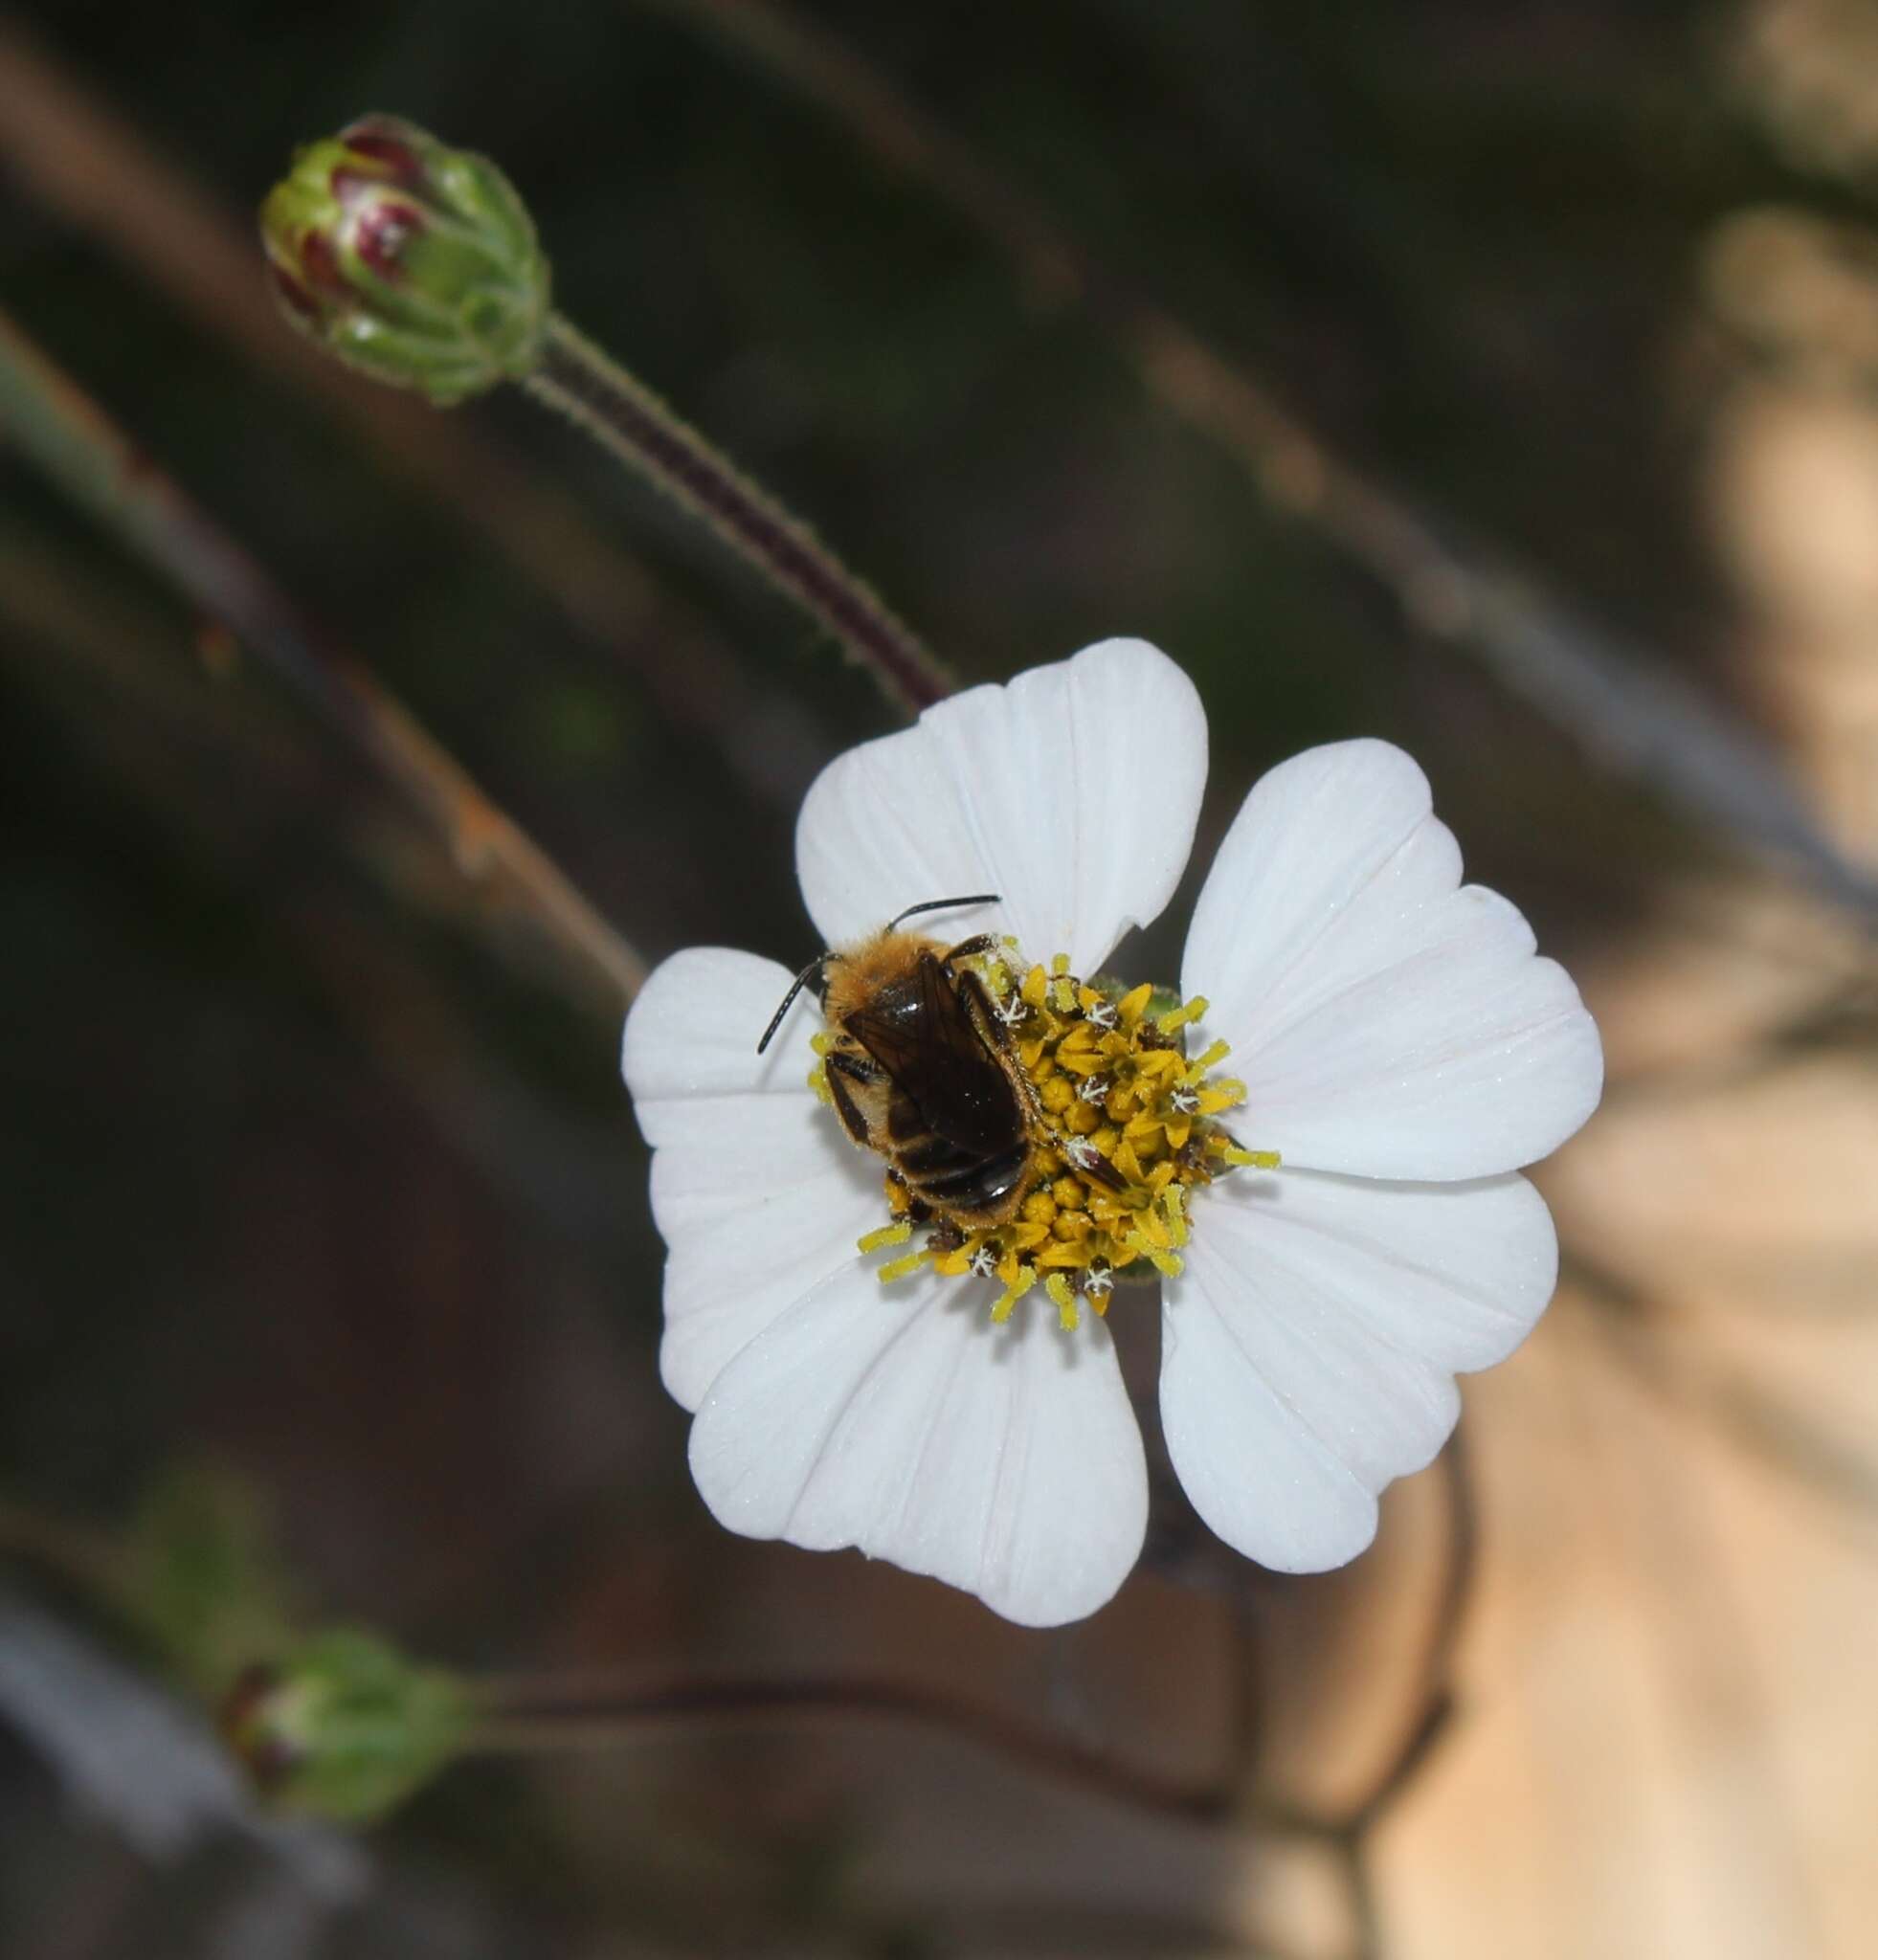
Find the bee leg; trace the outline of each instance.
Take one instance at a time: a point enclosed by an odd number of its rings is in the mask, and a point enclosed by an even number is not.
[[[1013,1050],[1013,1029],[996,1013],[988,991],[980,977],[969,970],[954,975],[955,983],[978,1036],[995,1052],[1009,1058]],[[1009,1069],[1010,1079],[1024,1107],[1027,1130],[1032,1138],[1047,1132],[1050,1126],[1033,1081],[1019,1066]]]
[[[954,984],[966,1005],[968,1013],[980,1038],[995,1050],[1008,1052],[1011,1044],[1009,1028],[998,1015],[983,981],[976,973],[968,970],[953,975]]]
[[[1077,1173],[1092,1182],[1119,1193],[1131,1190],[1128,1180],[1100,1152],[1088,1146],[1086,1149],[1076,1147],[1084,1140],[1064,1138],[1057,1134],[1051,1140]]]
[[[869,1059],[853,1056],[840,1049],[832,1049],[824,1058],[825,1078],[836,1111],[851,1138],[859,1147],[871,1147],[868,1125],[846,1084],[847,1080],[872,1085],[883,1078],[884,1072]]]
[[[943,963],[949,969],[953,962],[993,951],[997,947],[999,941],[997,935],[991,933],[981,933],[952,946],[944,956]]]
[[[1130,1188],[1127,1179],[1098,1153],[1090,1164],[1083,1169],[1082,1174],[1116,1192],[1126,1192]]]
[[[887,1072],[868,1057],[855,1054],[845,1049],[831,1049],[824,1058],[828,1070],[841,1074],[858,1082],[872,1085],[888,1080]]]

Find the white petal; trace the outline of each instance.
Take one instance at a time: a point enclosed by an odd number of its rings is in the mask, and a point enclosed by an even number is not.
[[[812,1002],[798,1001],[763,1058],[754,1047],[793,978],[781,966],[747,953],[704,947],[676,954],[650,976],[627,1018],[621,1064],[642,1131],[655,1148],[651,1181],[653,1214],[667,1246],[660,1368],[667,1389],[683,1407],[694,1409],[727,1362],[783,1309],[854,1257],[857,1237],[886,1221],[880,1159],[856,1148],[808,1086],[810,1032],[820,1025]]]
[[[1106,1327],[1092,1315],[1073,1336],[1027,1299],[1003,1328],[990,1324],[988,1286],[926,1274],[885,1287],[859,1261],[827,1280],[747,1348],[713,1385],[693,1424],[689,1458],[700,1491],[718,1520],[736,1532],[822,1549],[849,1546],[974,1592],[1004,1617],[1028,1625],[1054,1625],[1088,1615],[1110,1598],[1137,1557],[1146,1526],[1147,1486],[1143,1449]]]
[[[1252,791],[1223,843],[1198,902],[1183,965],[1183,991],[1210,998],[1205,1030],[1234,1043],[1232,1070],[1248,1083],[1247,1109],[1235,1125],[1249,1146],[1279,1150],[1287,1164],[1380,1177],[1455,1179],[1498,1174],[1545,1156],[1583,1125],[1601,1094],[1602,1058],[1597,1030],[1563,969],[1535,955],[1531,930],[1514,906],[1482,886],[1459,887],[1460,856],[1451,834],[1433,816],[1427,781],[1406,753],[1367,739],[1312,749],[1269,771]]]
[[[1161,1411],[1171,1459],[1183,1486],[1206,1524],[1236,1549],[1280,1571],[1324,1570],[1348,1562],[1373,1539],[1378,1492],[1391,1481],[1428,1462],[1452,1430],[1460,1407],[1451,1373],[1503,1360],[1531,1329],[1556,1281],[1556,1240],[1548,1210],[1532,1187],[1515,1174],[1474,1183],[1395,1184],[1302,1172],[1250,1178],[1239,1172],[1197,1198],[1185,1273],[1164,1286]]]
[[[1027,671],[1005,686],[980,686],[928,709],[915,727],[859,746],[835,760],[812,786],[797,822],[797,867],[805,902],[826,944],[837,947],[878,929],[905,907],[927,900],[984,892],[1000,893],[1003,904],[947,913],[931,929],[958,939],[991,928],[1013,933],[1032,960],[1067,952],[1074,972],[1091,974],[1128,928],[1155,918],[1173,894],[1190,851],[1205,777],[1206,724],[1196,692],[1180,668],[1141,640],[1114,639],[1095,645],[1066,662]]]

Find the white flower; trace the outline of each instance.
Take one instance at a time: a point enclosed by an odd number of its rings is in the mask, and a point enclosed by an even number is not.
[[[622,1065],[653,1156],[652,1209],[668,1247],[661,1369],[669,1392],[695,1414],[689,1460],[705,1503],[732,1530],[820,1549],[850,1546],[971,1591],[1011,1620],[1044,1626],[1088,1615],[1111,1596],[1138,1556],[1148,1510],[1144,1453],[1103,1314],[1135,1312],[1150,1295],[1110,1284],[1109,1261],[1162,1268],[1161,1414],[1174,1466],[1200,1515],[1231,1547],[1286,1572],[1331,1569],[1371,1543],[1381,1488],[1434,1457],[1459,1414],[1454,1374],[1503,1360],[1531,1329],[1554,1287],[1557,1247],[1547,1208],[1516,1169],[1546,1155],[1587,1120],[1602,1088],[1599,1038],[1574,987],[1507,901],[1460,880],[1460,855],[1413,760],[1386,743],[1361,739],[1309,750],[1265,774],[1239,811],[1198,900],[1183,960],[1181,997],[1203,996],[1187,1045],[1208,1067],[1230,1042],[1235,1083],[1161,1055],[1207,1111],[1174,1191],[1097,1242],[1083,1269],[1030,1291],[1011,1236],[894,1260],[895,1284],[856,1245],[884,1238],[883,1159],[854,1145],[809,1081],[821,1014],[805,991],[761,1058],[755,1043],[792,980],[784,966],[736,950],[686,950],[655,971],[627,1019]],[[843,754],[813,785],[797,823],[797,866],[808,912],[831,948],[863,938],[919,901],[995,891],[1002,902],[944,915],[947,944],[988,930],[1016,940],[1011,968],[1065,954],[1068,974],[1093,977],[1126,930],[1160,913],[1192,847],[1207,763],[1204,715],[1190,680],[1151,646],[1117,640],[930,708],[915,726]],[[1190,1119],[1165,1104],[1101,1137],[1125,1142],[1146,1125],[1139,1166],[1167,1178]],[[1077,1040],[1126,1048],[1105,994]],[[1093,1147],[1062,1133],[1057,1170],[1073,1173]],[[1058,1102],[1072,1129],[1102,1118],[1066,1088]]]

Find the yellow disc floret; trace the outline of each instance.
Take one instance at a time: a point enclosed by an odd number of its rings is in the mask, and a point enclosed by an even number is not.
[[[1080,1325],[1079,1300],[1103,1316],[1116,1280],[1178,1276],[1190,1232],[1189,1193],[1238,1168],[1275,1169],[1278,1153],[1242,1149],[1219,1120],[1245,1101],[1244,1083],[1215,1072],[1230,1051],[1218,1039],[1191,1058],[1185,1052],[1187,1030],[1207,1012],[1203,997],[1170,1007],[1147,983],[1125,991],[1107,982],[1092,985],[1070,974],[1066,956],[1021,970],[1007,941],[997,951],[973,958],[1032,1096],[1036,1131],[1026,1184],[1012,1215],[994,1229],[965,1232],[944,1218],[934,1221],[927,1245],[880,1268],[882,1281],[901,1278],[928,1263],[941,1275],[996,1278],[1004,1289],[991,1312],[999,1324],[1040,1280],[1065,1331]],[[905,1241],[917,1217],[905,1186],[890,1175],[885,1192],[892,1223],[861,1239],[863,1253]]]

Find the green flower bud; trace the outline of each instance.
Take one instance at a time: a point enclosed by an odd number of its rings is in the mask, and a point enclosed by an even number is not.
[[[524,378],[535,367],[549,312],[549,273],[527,212],[507,179],[486,158],[444,146],[423,130],[399,119],[373,115],[297,151],[290,174],[272,190],[260,208],[261,234],[278,290],[291,320],[340,358],[382,380],[417,389],[438,405],[448,405],[508,379]]]
[[[386,1814],[446,1768],[465,1744],[472,1721],[471,1696],[463,1683],[446,1671],[417,1666],[375,1636],[341,1629],[313,1637],[276,1663],[249,1667],[223,1703],[220,1726],[226,1740],[264,1793],[292,1809],[342,1822],[369,1822]]]

